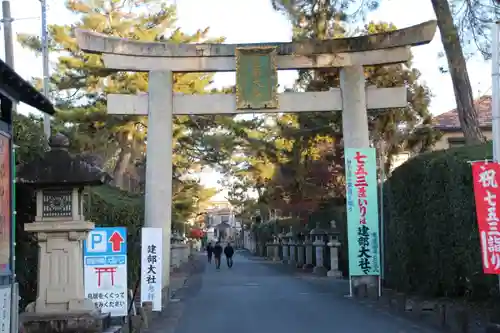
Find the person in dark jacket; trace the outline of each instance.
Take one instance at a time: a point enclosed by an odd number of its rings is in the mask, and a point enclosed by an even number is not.
[[[217,241],[213,249],[213,253],[215,261],[216,267],[216,269],[220,269],[221,260],[221,256],[223,251],[223,249],[219,241]]]
[[[211,243],[212,242],[209,242],[206,248],[207,256],[209,264],[210,262],[211,264],[213,252],[213,247]]]
[[[234,249],[229,242],[224,249],[224,253],[226,257],[227,263],[227,265],[230,269],[233,265],[233,261]]]

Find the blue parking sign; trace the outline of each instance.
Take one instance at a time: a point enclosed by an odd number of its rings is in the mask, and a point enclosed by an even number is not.
[[[101,228],[96,228],[89,232],[87,239],[84,242],[84,256],[126,255],[127,251],[127,236],[125,227],[105,227]]]
[[[102,227],[90,231],[84,243],[84,258],[83,256],[85,290],[86,298],[91,299],[98,308],[104,313],[109,313],[113,317],[122,317],[127,315],[128,308],[127,269],[127,235],[125,227]]]

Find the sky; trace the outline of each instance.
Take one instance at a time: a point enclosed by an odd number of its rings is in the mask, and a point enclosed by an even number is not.
[[[196,31],[201,28],[210,27],[210,36],[226,36],[226,43],[279,42],[291,41],[291,26],[285,16],[273,10],[268,0],[177,0],[178,16],[178,26],[187,33]],[[414,61],[413,65],[422,72],[422,81],[426,83],[433,93],[431,112],[436,115],[456,108],[450,76],[439,71],[439,66],[443,64],[443,59],[438,59],[438,53],[443,50],[438,32],[430,44],[413,48]],[[378,10],[369,14],[368,20],[392,22],[400,29],[435,18],[430,1],[401,0],[395,1],[385,0]],[[13,0],[11,6],[14,33],[24,33],[39,34],[41,26],[40,15],[40,4],[38,0]],[[469,59],[467,65],[473,90],[475,97],[491,93],[491,64],[479,57]],[[16,43],[14,47],[15,69],[26,79],[42,76],[42,59]],[[64,6],[65,0],[48,0],[48,24],[70,24],[74,19],[66,10]],[[213,86],[219,87],[232,85],[236,82],[234,73],[218,73]],[[291,86],[296,76],[293,71],[279,72],[279,82],[281,86]],[[205,186],[215,186],[218,178],[210,169],[200,175]],[[20,106],[19,111],[23,113],[37,112],[26,106]],[[4,60],[4,45],[0,43],[0,54]],[[50,61],[56,61],[53,56]],[[224,193],[217,196],[222,198]]]

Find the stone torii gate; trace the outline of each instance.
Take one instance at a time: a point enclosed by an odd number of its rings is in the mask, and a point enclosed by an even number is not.
[[[164,286],[169,286],[171,216],[172,208],[172,115],[208,114],[263,113],[338,111],[342,110],[344,146],[351,148],[370,148],[367,109],[379,109],[405,107],[407,103],[406,87],[386,88],[366,88],[363,66],[402,63],[410,59],[410,47],[430,43],[436,31],[436,21],[430,21],[415,26],[390,32],[358,37],[317,41],[236,45],[232,44],[177,44],[157,42],[144,42],[112,37],[84,30],[77,30],[76,34],[79,47],[85,52],[101,54],[106,68],[126,71],[149,72],[149,93],[137,95],[108,95],[108,114],[148,115],[148,138],[146,175],[145,226],[163,228],[164,268],[163,276]],[[341,87],[325,92],[289,92],[277,94],[276,70],[328,68],[340,67]],[[237,71],[237,94],[174,95],[172,72],[220,72]]]

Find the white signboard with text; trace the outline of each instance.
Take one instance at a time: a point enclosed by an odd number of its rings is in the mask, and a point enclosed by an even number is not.
[[[92,300],[103,313],[110,313],[112,317],[117,317],[126,316],[128,311],[127,278],[127,245],[126,241],[127,235],[125,227],[108,227],[104,228],[96,228],[89,232],[88,238],[84,242],[84,277],[85,293],[87,298]]]
[[[162,228],[142,228],[141,253],[141,289],[140,293],[141,297],[141,303],[148,302],[152,302],[152,311],[162,311],[162,248],[163,232]]]
[[[0,333],[10,333],[11,313],[11,286],[10,285],[6,286],[0,286]]]

